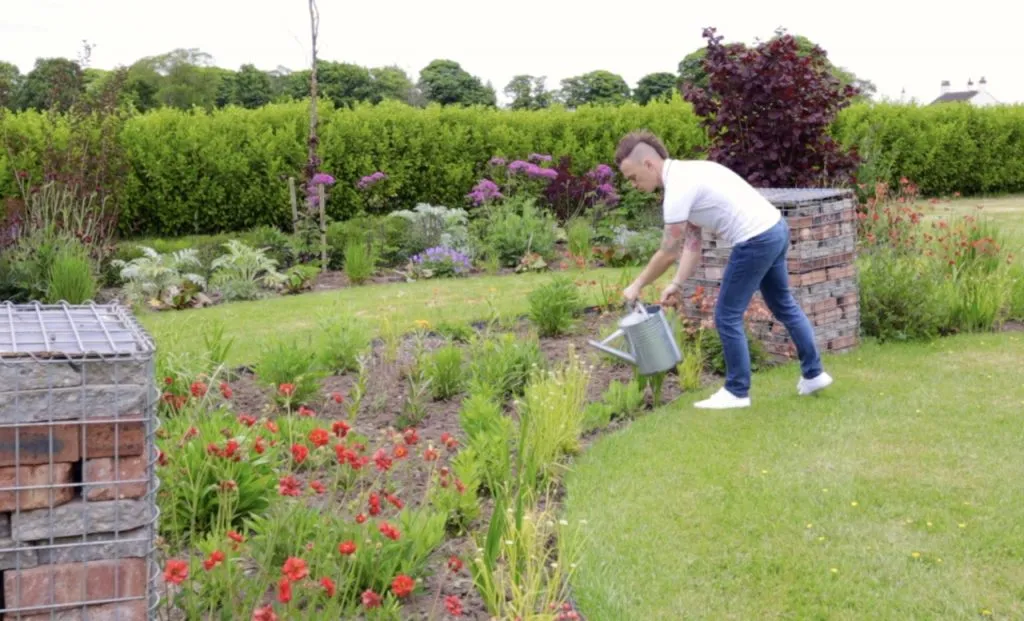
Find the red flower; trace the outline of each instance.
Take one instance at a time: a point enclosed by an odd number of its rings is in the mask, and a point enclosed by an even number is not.
[[[373,591],[368,589],[362,593],[361,598],[363,604],[367,609],[371,609],[379,607],[381,603],[381,597]]]
[[[390,469],[393,463],[391,458],[387,454],[385,450],[382,448],[376,451],[373,456],[376,466],[379,471],[384,472]]]
[[[244,543],[245,539],[243,535],[242,535],[236,531],[229,531],[227,534],[228,538],[237,543]]]
[[[294,394],[295,390],[295,385],[290,383],[282,383],[279,387],[279,393],[283,396],[290,397]]]
[[[403,445],[398,445],[394,447],[393,456],[398,459],[405,458],[408,454],[408,449]]]
[[[164,381],[166,385],[170,386],[174,383],[174,379],[171,377],[165,377]]]
[[[303,484],[294,477],[290,475],[279,479],[279,494],[287,496],[294,496],[296,497],[301,495],[302,485]]]
[[[343,438],[347,435],[350,430],[350,427],[345,421],[339,420],[333,422],[332,426],[332,430],[339,438]]]
[[[292,597],[292,592],[291,583],[287,577],[281,577],[278,583],[278,601],[285,604],[291,601]]]
[[[298,408],[297,415],[305,417],[312,417],[316,414],[313,410],[303,405]]]
[[[388,494],[386,497],[387,501],[391,504],[396,508],[400,510],[403,508],[404,504],[397,496]]]
[[[302,464],[308,456],[308,448],[304,445],[298,444],[294,444],[291,448],[291,452],[296,464]]]
[[[192,383],[190,387],[190,391],[193,397],[200,398],[206,395],[208,389],[206,384],[199,381],[197,381]]]
[[[254,443],[253,447],[254,451],[258,454],[263,454],[265,450],[264,440],[262,437],[258,437]]]
[[[187,562],[182,560],[172,559],[167,561],[165,568],[164,577],[165,581],[178,585],[188,578],[189,570]]]
[[[451,616],[460,617],[463,612],[461,601],[457,596],[453,595],[445,596],[445,605],[448,612]]]
[[[435,461],[439,458],[439,452],[430,445],[424,452],[424,460],[428,462]]]
[[[415,585],[415,582],[411,577],[401,574],[396,576],[391,585],[392,591],[397,597],[402,598],[407,596],[412,593]]]
[[[409,428],[404,432],[403,436],[404,440],[407,445],[414,445],[418,443],[419,439],[417,432],[414,428]]]
[[[324,494],[326,491],[325,485],[318,480],[315,480],[310,483],[310,487],[318,494]]]
[[[197,428],[193,426],[191,426],[184,435],[184,441],[194,437],[198,436],[199,432]]]
[[[290,580],[294,582],[300,581],[308,575],[308,568],[305,561],[296,557],[289,557],[284,564],[282,568],[282,573]]]
[[[233,491],[237,490],[237,483],[231,479],[227,479],[229,480],[224,480],[220,482],[220,489],[223,491]]]
[[[443,433],[440,439],[449,451],[455,451],[459,445],[459,441],[448,433]]]
[[[214,443],[209,443],[206,448],[207,455],[217,456],[221,456],[221,451],[219,447]]]
[[[229,439],[226,443],[223,455],[226,458],[230,458],[234,456],[239,447],[239,443],[233,439]]]
[[[362,524],[367,520],[367,516],[365,514],[359,513],[355,518],[355,522],[358,524]]]
[[[454,573],[459,572],[463,566],[462,560],[453,554],[449,559],[447,563],[448,569]]]
[[[337,404],[341,404],[344,400],[344,396],[339,392],[332,392],[330,398]]]
[[[375,492],[371,492],[369,496],[368,501],[370,515],[375,516],[380,513],[380,499],[379,495]]]
[[[248,427],[252,427],[257,421],[256,417],[245,413],[241,413],[238,417],[238,421]]]
[[[325,577],[320,580],[320,584],[325,591],[328,598],[334,597],[336,587],[334,582],[328,577]]]
[[[250,621],[278,621],[278,617],[273,610],[272,606],[268,605],[255,610]]]
[[[168,462],[166,455],[162,450],[158,450],[158,464],[161,466],[166,466]]]
[[[385,521],[379,525],[379,530],[381,534],[390,539],[395,541],[399,540],[400,536],[400,531],[389,523]]]
[[[233,391],[231,387],[225,382],[220,382],[220,391],[222,395],[225,399],[231,399],[233,395]]]
[[[223,552],[219,550],[216,550],[210,554],[208,558],[203,561],[204,570],[209,571],[216,567],[225,560],[225,556]]]
[[[322,447],[328,444],[330,440],[329,432],[325,429],[321,428],[316,428],[309,433],[309,441],[316,447]]]
[[[279,429],[276,423],[273,421],[268,420],[263,426],[272,433],[278,433]]]
[[[352,540],[348,540],[339,544],[339,553],[346,556],[353,554],[356,550],[356,545]]]

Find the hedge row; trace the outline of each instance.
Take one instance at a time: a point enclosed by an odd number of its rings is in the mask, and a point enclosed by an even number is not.
[[[707,139],[689,105],[677,98],[670,103],[576,110],[512,111],[431,107],[423,111],[393,102],[347,110],[321,109],[320,135],[324,170],[338,178],[327,204],[330,217],[342,220],[364,203],[355,183],[363,176],[381,169],[390,176],[387,187],[391,199],[385,209],[409,208],[421,201],[450,206],[465,205],[465,197],[492,156],[524,157],[534,152],[571,156],[579,172],[611,159],[619,136],[632,129],[646,127],[662,135],[673,153],[684,158],[696,155]],[[306,158],[307,105],[299,104],[270,105],[256,110],[228,109],[207,113],[164,109],[130,118],[120,134],[130,164],[123,197],[122,232],[155,235],[237,231],[265,224],[284,226],[291,222],[286,176],[300,174]],[[833,131],[846,144],[856,144],[869,159],[864,174],[896,180],[904,175],[915,180],[925,194],[1024,192],[1024,106],[983,109],[961,106],[859,105],[844,111]],[[46,126],[41,116],[28,112],[2,118],[0,131],[40,146]],[[0,152],[0,197],[14,194],[13,171],[39,167],[30,149],[28,155],[12,163]]]

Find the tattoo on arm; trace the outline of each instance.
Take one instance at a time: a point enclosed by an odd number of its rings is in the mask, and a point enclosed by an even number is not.
[[[699,252],[701,248],[701,228],[687,222],[687,227],[685,237],[684,249],[694,252]]]
[[[678,223],[674,224],[665,225],[662,242],[660,248],[664,252],[676,254],[680,252],[685,230],[686,223]]]

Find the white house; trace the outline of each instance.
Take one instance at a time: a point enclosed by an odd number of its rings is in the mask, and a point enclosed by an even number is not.
[[[961,91],[952,91],[948,80],[942,81],[941,85],[940,96],[931,103],[936,104],[954,102],[965,102],[977,106],[984,106],[997,105],[999,102],[988,92],[988,84],[985,78],[981,78],[976,86],[971,79],[968,80],[966,89]]]

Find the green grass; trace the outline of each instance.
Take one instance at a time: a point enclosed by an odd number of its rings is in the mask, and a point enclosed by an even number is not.
[[[199,353],[204,346],[203,331],[217,322],[223,324],[225,337],[236,339],[227,361],[231,364],[253,363],[258,357],[261,344],[275,337],[307,337],[319,330],[319,318],[327,314],[350,313],[379,325],[385,317],[403,329],[411,329],[417,320],[426,320],[435,325],[440,322],[463,322],[489,319],[495,310],[501,317],[511,317],[526,313],[528,309],[527,295],[535,288],[551,279],[554,273],[540,273],[503,276],[486,276],[454,280],[441,280],[366,286],[249,302],[234,302],[196,310],[168,312],[140,312],[140,322],[156,339],[158,350],[189,354]],[[601,281],[622,295],[618,282],[624,269],[601,269],[586,272],[570,271],[571,276],[588,282],[583,293],[584,304],[591,305],[598,303]],[[645,300],[661,294],[656,285],[645,291]]]
[[[627,619],[831,619],[929,619],[1024,619],[1024,428],[1023,335],[1008,333],[965,336],[920,345],[864,345],[857,352],[825,360],[837,383],[814,399],[796,397],[797,369],[793,364],[754,376],[754,406],[746,411],[706,412],[694,410],[688,397],[600,440],[580,458],[568,480],[567,519],[587,519],[590,541],[573,588],[582,612],[592,621]]]

